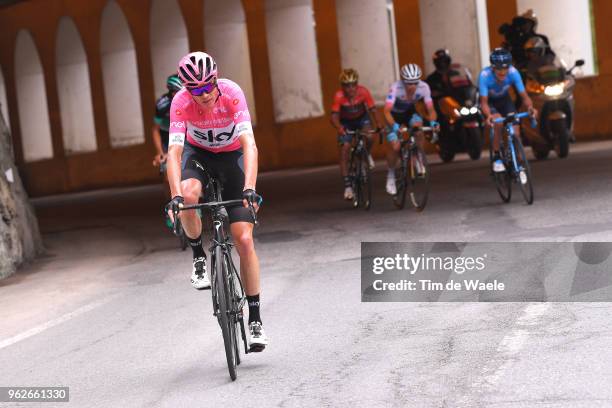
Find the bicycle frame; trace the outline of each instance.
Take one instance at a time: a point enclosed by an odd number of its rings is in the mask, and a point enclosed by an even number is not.
[[[525,112],[520,112],[522,113],[508,115],[507,117],[496,118],[493,122],[496,123],[503,123],[505,131],[508,136],[508,146],[510,150],[512,159],[513,169],[515,173],[519,173],[520,171],[519,165],[517,161],[516,152],[514,144],[515,133],[514,126],[519,124],[520,119],[527,117],[529,117],[529,113]],[[495,135],[495,131],[494,126],[491,126],[490,133],[490,143],[492,147]],[[501,136],[503,137],[503,133]],[[502,142],[500,139],[500,143]]]

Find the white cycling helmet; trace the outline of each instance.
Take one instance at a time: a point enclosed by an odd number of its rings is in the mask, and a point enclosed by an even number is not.
[[[419,81],[422,75],[422,72],[420,68],[417,64],[410,63],[405,65],[401,67],[400,72],[400,76],[403,82],[414,83]]]

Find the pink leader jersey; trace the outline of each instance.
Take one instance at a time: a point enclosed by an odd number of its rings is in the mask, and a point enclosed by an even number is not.
[[[253,133],[250,116],[243,91],[236,83],[228,79],[219,79],[218,84],[220,96],[212,109],[202,107],[194,100],[187,89],[183,89],[176,94],[172,101],[170,114],[169,145],[184,145],[186,135],[188,144],[216,153],[234,151],[241,148],[239,136],[244,133]]]

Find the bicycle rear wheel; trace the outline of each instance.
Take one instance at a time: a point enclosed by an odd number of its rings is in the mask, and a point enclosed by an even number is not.
[[[219,246],[215,248],[215,263],[214,261],[216,283],[215,287],[217,296],[219,312],[217,316],[218,317],[221,328],[225,351],[229,374],[232,381],[237,378],[236,365],[237,367],[236,354],[236,348],[234,344],[234,340],[235,336],[232,336],[232,328],[235,327],[231,322],[231,294],[229,290],[229,271],[226,264],[224,250]]]
[[[492,171],[492,176],[497,190],[500,197],[504,203],[510,202],[512,190],[510,171],[511,160],[508,160],[509,154],[502,142],[500,140],[500,155],[502,161],[506,167],[506,171],[502,172],[496,172]],[[491,166],[493,163],[493,151],[491,146],[490,151],[490,160]]]
[[[396,177],[396,194],[393,198],[395,206],[399,209],[403,209],[405,205],[407,192],[407,186],[409,175],[408,163],[409,161],[409,153],[406,145],[402,145],[400,150],[401,166],[399,170],[399,177]]]
[[[520,138],[514,138],[514,145],[516,158],[517,168],[513,167],[515,179],[519,186],[522,194],[527,204],[530,205],[534,202],[534,195],[532,181],[532,177],[530,169],[530,165],[528,161]]]
[[[408,163],[408,170],[407,186],[412,204],[417,211],[422,211],[425,207],[428,199],[429,189],[429,177],[430,171],[426,156],[423,150],[415,144],[410,151]]]

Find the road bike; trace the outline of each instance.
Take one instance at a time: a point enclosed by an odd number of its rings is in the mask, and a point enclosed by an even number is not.
[[[499,154],[502,161],[505,167],[505,171],[501,172],[495,172],[491,169],[491,174],[498,192],[503,202],[510,202],[512,194],[512,183],[517,183],[525,200],[528,205],[532,204],[534,200],[534,196],[531,170],[520,137],[516,137],[514,126],[518,126],[522,118],[526,118],[530,116],[526,111],[521,113],[512,113],[504,117],[497,118],[492,121],[495,123],[503,123],[503,131],[500,139]],[[494,154],[493,150],[494,130],[492,125],[490,131],[489,155],[492,168]],[[538,125],[535,118],[531,118],[531,124],[532,128]]]
[[[429,178],[430,170],[426,155],[422,148],[418,145],[415,135],[419,132],[428,133],[433,135],[437,135],[437,130],[432,127],[422,126],[409,128],[405,126],[399,128],[400,152],[400,156],[401,164],[399,170],[399,177],[396,177],[396,184],[397,192],[393,199],[394,203],[398,209],[403,209],[408,195],[412,204],[415,209],[420,212],[425,208],[427,202],[429,191]]]
[[[249,353],[246,336],[243,310],[246,303],[246,298],[241,279],[232,259],[232,249],[234,245],[226,232],[227,226],[229,222],[226,208],[237,206],[243,206],[243,200],[239,199],[223,201],[221,195],[221,186],[215,178],[209,176],[206,190],[209,201],[191,205],[180,206],[179,211],[194,210],[201,209],[202,213],[201,218],[205,217],[205,212],[210,213],[212,230],[211,235],[212,244],[210,248],[211,258],[210,276],[212,297],[213,314],[217,319],[221,328],[229,374],[232,381],[237,378],[237,366],[241,363],[240,352],[240,339],[242,339],[245,354]],[[254,224],[258,224],[255,210],[253,206],[248,204]],[[174,211],[175,219],[178,219],[178,211]],[[261,204],[261,196],[256,198]]]
[[[376,130],[366,130],[361,129],[357,130],[347,130],[346,134],[352,136],[352,145],[349,159],[348,174],[351,180],[351,186],[354,192],[353,199],[353,208],[361,207],[366,210],[370,210],[372,197],[371,174],[371,170],[369,164],[369,157],[370,153],[367,146],[367,135],[378,133]]]

